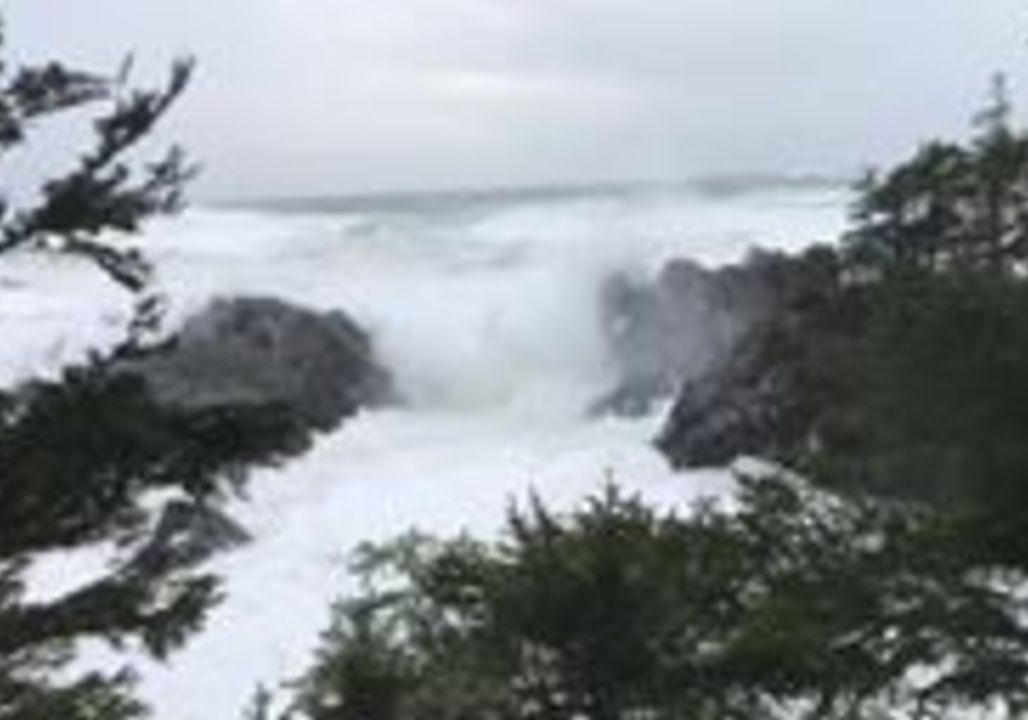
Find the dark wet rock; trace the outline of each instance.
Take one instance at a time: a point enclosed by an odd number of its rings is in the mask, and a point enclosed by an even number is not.
[[[731,360],[700,377],[686,383],[678,394],[654,444],[676,468],[724,466],[743,455],[774,456],[781,443],[784,421],[788,414],[782,400],[788,397],[787,378],[779,373],[764,370],[748,346],[752,343],[744,343]]]
[[[675,260],[668,263],[653,281],[640,281],[623,274],[610,277],[601,291],[602,325],[617,366],[618,381],[614,388],[593,405],[593,413],[641,414],[646,412],[655,400],[672,397],[685,384],[706,375],[727,362],[738,342],[767,316],[776,292],[769,255],[756,255],[745,263],[710,271],[689,260]]]
[[[390,375],[376,363],[369,335],[341,311],[320,313],[271,298],[244,297],[216,300],[185,323],[172,342],[141,357],[123,361],[118,371],[141,376],[158,402],[188,410],[238,405],[274,405],[285,409],[300,422],[315,429],[329,429],[361,408],[391,400]]]
[[[218,553],[247,544],[252,538],[246,530],[226,515],[213,507],[192,501],[176,500],[168,503],[164,508],[150,538],[132,562],[133,569],[158,572],[168,567],[175,567],[199,563]]]
[[[701,373],[684,375],[671,410],[654,443],[677,468],[726,465],[742,455],[760,456],[787,463],[795,450],[809,446],[818,436],[821,401],[814,376],[825,369],[807,367],[785,350],[803,332],[795,321],[805,306],[823,304],[825,294],[836,286],[834,253],[817,246],[798,256],[760,255],[743,266],[727,269],[715,287],[729,294],[721,299],[733,303],[719,307],[734,307],[737,337],[727,346],[721,346]]]

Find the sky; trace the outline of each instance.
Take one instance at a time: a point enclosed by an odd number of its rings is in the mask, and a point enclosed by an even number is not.
[[[189,53],[199,61],[196,79],[158,139],[180,141],[205,167],[194,193],[207,198],[324,195],[394,189],[432,189],[602,181],[671,180],[714,174],[808,173],[851,176],[869,165],[893,162],[929,137],[963,135],[996,70],[1010,74],[1015,103],[1028,93],[1028,5],[1019,0],[7,0],[2,3],[9,54],[20,60],[57,59],[112,73],[130,50],[136,57],[136,83],[156,83],[172,58]]]

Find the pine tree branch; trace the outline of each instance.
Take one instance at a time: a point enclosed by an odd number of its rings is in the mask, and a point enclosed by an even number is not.
[[[146,280],[142,267],[130,253],[109,247],[103,250],[94,238],[107,230],[136,231],[142,219],[155,213],[170,212],[179,206],[182,185],[195,174],[196,168],[187,164],[180,149],[174,147],[162,160],[147,167],[145,177],[137,183],[131,184],[133,174],[127,165],[117,161],[145,138],[183,92],[193,72],[194,62],[187,59],[174,64],[168,85],[160,91],[136,92],[127,100],[119,101],[112,113],[96,122],[97,146],[82,157],[78,168],[65,177],[47,183],[43,188],[44,199],[37,207],[19,213],[3,227],[0,236],[0,255],[32,244],[46,237],[64,238],[67,252],[88,257],[120,284],[134,291],[140,291]],[[32,108],[53,107],[43,96]]]

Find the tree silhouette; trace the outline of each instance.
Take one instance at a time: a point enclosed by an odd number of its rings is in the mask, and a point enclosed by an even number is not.
[[[0,718],[12,720],[102,718],[116,720],[145,714],[145,707],[131,695],[131,671],[73,673],[68,665],[80,640],[101,638],[118,646],[132,642],[163,659],[201,625],[204,613],[218,599],[216,578],[195,572],[190,555],[143,548],[157,511],[151,498],[158,489],[202,506],[218,501],[253,465],[273,463],[306,447],[307,434],[272,407],[221,407],[189,412],[157,405],[148,395],[142,381],[111,371],[118,358],[144,351],[145,334],[160,321],[161,299],[153,290],[151,266],[140,251],[122,240],[152,215],[175,211],[181,204],[183,187],[196,170],[177,146],[152,162],[132,161],[137,150],[187,87],[195,65],[190,59],[174,63],[167,83],[155,89],[139,90],[128,87],[131,60],[113,78],[74,70],[56,61],[39,67],[11,68],[0,62],[0,163],[31,138],[38,125],[76,109],[98,108],[92,143],[69,172],[42,183],[36,204],[18,208],[0,202],[0,260],[21,253],[60,253],[88,261],[136,298],[136,311],[123,343],[52,380],[36,381],[0,393]],[[42,556],[103,543],[119,547],[105,573],[61,596],[43,601],[27,595],[26,575]]]

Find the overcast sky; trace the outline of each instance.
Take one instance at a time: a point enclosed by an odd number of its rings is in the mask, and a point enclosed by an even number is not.
[[[115,69],[124,53],[133,49],[139,61],[138,80],[157,79],[157,70],[175,54],[191,53],[201,61],[197,79],[164,131],[184,143],[207,167],[196,192],[207,197],[322,194],[392,188],[433,188],[571,181],[678,178],[712,173],[779,172],[850,173],[871,162],[888,162],[925,137],[963,133],[995,70],[1011,73],[1015,97],[1027,106],[1028,8],[1023,0],[6,0],[8,47],[19,58],[56,57],[99,69]]]

